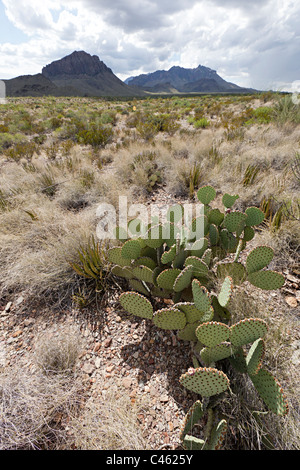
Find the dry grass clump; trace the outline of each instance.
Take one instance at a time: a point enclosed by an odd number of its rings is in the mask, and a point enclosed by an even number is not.
[[[70,374],[74,372],[76,364],[83,347],[81,338],[78,330],[70,327],[66,330],[61,331],[58,327],[52,327],[37,340],[35,347],[35,362],[39,368],[46,374]]]
[[[145,398],[137,397],[134,403],[129,397],[126,390],[111,383],[109,388],[99,397],[91,399],[87,402],[83,412],[80,416],[73,419],[69,424],[70,432],[75,445],[78,450],[144,450],[149,449],[147,438],[143,435],[141,426],[138,420],[138,415],[148,410],[150,405]]]
[[[31,373],[13,366],[0,374],[0,450],[49,450],[57,448],[63,448],[67,440],[63,424],[64,419],[73,415],[77,406],[80,383],[63,375],[56,375],[48,376],[42,373]]]

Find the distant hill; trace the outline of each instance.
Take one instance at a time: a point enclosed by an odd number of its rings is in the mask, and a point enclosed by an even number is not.
[[[212,92],[230,92],[245,93],[254,92],[255,90],[248,88],[244,88],[226,81],[218,75],[216,71],[204,66],[199,65],[197,68],[191,69],[185,68],[178,66],[174,66],[167,71],[163,70],[159,70],[152,73],[144,74],[134,77],[130,77],[125,81],[128,85],[137,87],[143,90],[154,93],[159,92],[165,92],[166,86],[170,89],[176,90],[181,93]]]
[[[114,75],[111,69],[106,66],[97,56],[93,56],[83,51],[74,51],[73,53],[44,67],[41,74],[20,76],[9,80],[5,80],[7,96],[45,96],[49,95],[56,96],[89,96],[93,97],[97,96],[122,97],[144,96],[146,94],[142,90],[127,85]]]
[[[83,51],[76,51],[71,54],[46,66],[42,70],[43,76],[51,80],[56,86],[61,87],[70,86],[77,89],[86,96],[142,96],[143,92],[138,89],[134,89],[123,82],[113,74],[112,70],[105,65],[96,55],[91,55]]]

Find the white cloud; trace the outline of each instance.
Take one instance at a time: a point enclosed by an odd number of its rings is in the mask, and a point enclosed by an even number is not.
[[[2,60],[0,66],[0,78],[7,78],[23,74],[40,72],[43,66],[76,50],[84,50],[89,53],[98,55],[120,78],[161,69],[167,69],[175,64],[190,68],[202,64],[217,70],[222,77],[241,85],[265,89],[280,83],[290,84],[300,78],[298,66],[300,50],[300,6],[297,0],[219,0],[142,0],[55,0],[2,0],[6,10],[7,18],[28,37],[28,41],[18,45],[11,44],[9,40],[0,46]]]

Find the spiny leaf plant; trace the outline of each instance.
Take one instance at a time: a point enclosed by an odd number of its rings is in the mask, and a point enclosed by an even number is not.
[[[279,273],[266,269],[274,256],[273,250],[266,246],[258,246],[249,253],[244,264],[240,260],[240,255],[255,234],[255,227],[263,222],[264,214],[258,207],[250,207],[244,212],[232,208],[239,196],[224,194],[222,200],[224,211],[210,207],[216,196],[216,190],[209,185],[198,189],[197,197],[202,205],[202,214],[192,220],[189,227],[183,225],[183,207],[176,206],[169,210],[165,221],[160,223],[156,220],[141,230],[142,222],[138,221],[135,225],[140,232],[130,239],[126,230],[118,227],[117,234],[119,245],[109,249],[108,258],[113,265],[112,274],[127,279],[132,290],[121,294],[119,299],[121,306],[131,314],[152,321],[157,328],[177,331],[178,340],[190,341],[193,354],[193,365],[179,379],[180,385],[202,397],[202,401],[196,401],[187,415],[182,428],[181,437],[183,447],[187,449],[220,449],[226,434],[227,422],[223,419],[216,423],[216,404],[219,398],[231,393],[230,381],[225,371],[229,363],[238,373],[248,374],[259,395],[270,410],[280,416],[288,413],[288,404],[284,393],[276,378],[263,367],[265,345],[264,338],[269,327],[263,319],[249,317],[233,323],[229,307],[234,287],[248,281],[255,287],[266,290],[279,289],[284,283],[284,277]],[[207,414],[207,424],[204,439],[195,438],[192,434],[193,426]],[[172,304],[166,308],[157,308],[158,299],[172,298]],[[200,220],[203,230],[202,237],[198,237],[194,227]]]

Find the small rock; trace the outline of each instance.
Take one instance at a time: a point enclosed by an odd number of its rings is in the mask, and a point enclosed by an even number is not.
[[[106,338],[108,339],[104,340],[103,345],[105,348],[109,347],[111,345],[112,339],[113,338]]]
[[[285,297],[285,300],[288,305],[293,308],[297,307],[298,303],[296,298],[291,296],[287,296],[289,297]]]
[[[125,377],[122,381],[122,385],[127,389],[131,387],[132,383],[132,379],[128,377],[126,379]]]
[[[96,358],[95,362],[95,366],[97,369],[100,368],[101,364],[101,359],[100,358]]]
[[[82,368],[83,372],[89,375],[91,375],[92,374],[94,370],[94,366],[93,365],[89,363],[85,363]]]
[[[15,338],[21,335],[23,332],[22,330],[19,330],[15,332],[12,334],[13,339],[14,338]]]
[[[8,302],[4,310],[5,313],[6,311],[6,313],[10,311],[12,304],[11,300],[10,302]]]

